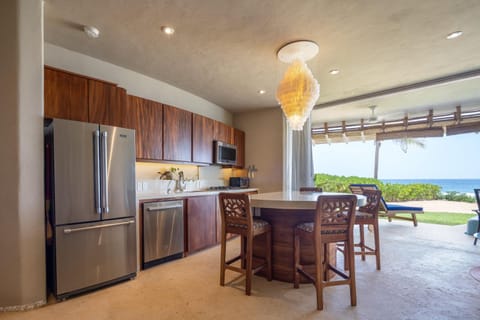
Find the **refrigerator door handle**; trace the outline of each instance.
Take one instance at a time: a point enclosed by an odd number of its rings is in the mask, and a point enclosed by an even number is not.
[[[98,225],[86,227],[75,228],[71,229],[72,228],[65,229],[62,231],[66,234],[74,233],[75,232],[86,231],[96,229],[107,228],[117,226],[126,225],[135,223],[135,221],[134,220],[130,220],[128,221],[108,224]]]
[[[102,171],[101,169],[102,175],[102,197],[103,202],[102,204],[104,214],[109,212],[108,186],[108,161],[107,157],[108,153],[108,148],[107,137],[108,139],[107,131],[103,131],[101,134],[102,140],[101,157]]]
[[[93,132],[94,152],[94,183],[95,209],[97,214],[101,214],[102,210],[101,205],[101,193],[100,170],[100,134],[98,129]]]

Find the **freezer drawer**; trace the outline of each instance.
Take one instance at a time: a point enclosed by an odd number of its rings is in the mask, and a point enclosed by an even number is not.
[[[130,218],[91,223],[80,224],[57,227],[55,231],[56,241],[55,253],[56,261],[56,276],[55,295],[60,298],[91,287],[109,283],[117,279],[134,276],[136,272],[136,235],[135,219]]]
[[[144,204],[143,217],[143,267],[145,268],[170,259],[183,256],[184,248],[183,200],[178,201],[164,201]]]

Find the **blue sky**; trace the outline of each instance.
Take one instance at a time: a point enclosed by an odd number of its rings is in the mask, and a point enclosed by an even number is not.
[[[480,179],[480,134],[473,133],[437,138],[419,139],[426,144],[424,149],[414,146],[409,146],[406,154],[402,151],[399,143],[392,141],[381,142],[378,179]],[[355,142],[318,145],[313,147],[314,169],[315,173],[324,173],[337,175],[373,177],[375,147],[373,141]]]

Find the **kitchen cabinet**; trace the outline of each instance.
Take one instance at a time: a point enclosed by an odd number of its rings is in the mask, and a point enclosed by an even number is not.
[[[193,113],[167,105],[163,105],[163,160],[173,161],[192,162],[192,114]]]
[[[162,152],[163,138],[163,108],[162,104],[157,102],[130,95],[127,96],[127,126],[136,130],[136,158],[139,160],[162,160],[163,158]]]
[[[216,206],[217,196],[210,196],[190,197],[187,201],[187,251],[190,253],[215,245],[217,241]]]
[[[46,66],[44,69],[44,116],[47,118],[57,118],[102,124],[121,127],[127,127],[126,106],[126,90],[112,83],[102,81]]]
[[[58,118],[88,122],[88,79],[84,77],[45,66],[44,75],[44,116],[47,118]]]
[[[237,159],[235,167],[240,168],[244,168],[245,166],[245,134],[242,130],[234,129],[234,145],[236,145],[237,149]]]
[[[221,122],[217,121],[215,121],[214,126],[214,140],[216,140],[232,144],[234,143],[233,130],[233,128]]]
[[[89,79],[89,101],[88,106],[89,118],[89,122],[121,127],[126,127],[126,90],[118,87],[114,84],[93,79]]]
[[[214,129],[214,125],[215,121],[211,119],[197,114],[193,114],[192,129],[192,161],[198,163],[204,163],[209,164],[213,163],[213,151]]]

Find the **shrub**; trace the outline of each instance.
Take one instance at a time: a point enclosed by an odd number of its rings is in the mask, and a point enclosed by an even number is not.
[[[382,190],[382,194],[386,201],[398,201],[421,200],[429,200],[442,199],[441,188],[440,186],[431,184],[410,184],[406,185],[402,184],[398,184],[384,183],[377,179],[352,176],[347,177],[324,174],[315,174],[314,182],[317,187],[322,187],[324,191],[337,192],[350,192],[349,187],[350,184],[375,184]],[[458,202],[463,200],[454,200]]]
[[[443,194],[441,198],[446,200],[453,201],[469,202],[472,203],[476,202],[476,201],[475,197],[470,196],[464,193],[461,193],[449,191],[444,194]]]

